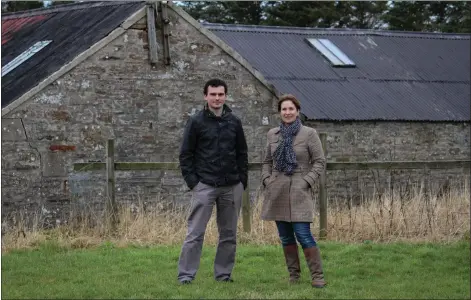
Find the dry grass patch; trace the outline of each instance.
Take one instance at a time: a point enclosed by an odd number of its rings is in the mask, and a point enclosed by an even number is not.
[[[420,186],[410,190],[408,196],[394,192],[369,198],[362,198],[359,204],[354,204],[350,201],[330,200],[328,212],[328,240],[343,242],[361,242],[367,240],[375,242],[394,242],[398,241],[419,242],[427,241],[440,242],[450,242],[464,239],[469,240],[470,225],[469,220],[470,202],[469,185],[466,183],[450,190],[445,193],[427,192]],[[66,247],[77,248],[86,248],[93,247],[107,241],[119,246],[138,245],[170,245],[181,244],[185,236],[187,209],[165,209],[161,207],[146,212],[142,203],[136,207],[125,206],[120,208],[117,229],[113,232],[103,216],[73,211],[67,223],[52,229],[41,229],[39,225],[41,218],[37,216],[33,225],[28,230],[21,216],[12,228],[3,223],[2,252],[14,249],[33,248],[46,241],[53,240]],[[279,240],[274,222],[265,222],[260,219],[262,196],[258,191],[253,212],[252,233],[245,233],[242,229],[242,218],[239,223],[239,240],[241,244],[247,243],[259,245],[278,244]],[[218,237],[214,211],[206,231],[205,244],[216,245]],[[319,232],[317,216],[312,226],[315,233]]]

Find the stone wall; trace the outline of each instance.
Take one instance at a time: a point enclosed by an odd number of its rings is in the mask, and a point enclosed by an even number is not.
[[[56,81],[24,104],[2,118],[2,215],[22,211],[37,213],[48,223],[62,223],[70,207],[79,207],[97,211],[103,208],[105,200],[105,171],[74,172],[72,166],[79,162],[105,161],[107,139],[115,139],[115,160],[124,162],[177,161],[180,143],[186,119],[204,104],[202,92],[204,83],[210,78],[218,77],[227,81],[229,88],[228,104],[242,120],[249,148],[249,161],[261,161],[264,152],[266,132],[278,122],[275,105],[276,101],[272,93],[243,67],[190,24],[179,18],[170,10],[170,39],[171,63],[168,67],[160,63],[153,69],[149,63],[146,30],[130,29]],[[410,123],[392,122],[375,123],[371,122],[307,123],[328,135],[328,160],[333,161],[399,160],[469,159],[469,124]],[[164,205],[168,203],[187,204],[190,196],[178,171],[148,171],[124,172],[116,171],[116,199],[121,203],[142,204],[146,206]],[[372,182],[371,172],[328,172],[329,197],[350,196],[359,193],[353,187],[361,180]],[[259,171],[249,173],[252,201],[258,187]],[[449,170],[450,176],[462,175],[465,170]],[[442,172],[434,172],[439,176],[449,176]],[[158,32],[160,49],[164,49]],[[160,52],[159,61],[164,61]]]
[[[310,121],[305,124],[314,127],[320,132],[327,132],[328,161],[348,162],[365,161],[399,161],[432,160],[461,160],[470,158],[470,123],[417,122],[314,122]]]
[[[327,160],[331,162],[391,161],[424,161],[447,160],[470,160],[470,123],[414,122],[316,122],[310,121],[305,124],[327,134]],[[393,189],[397,191],[411,188],[425,183],[427,189],[437,191],[450,188],[455,184],[460,184],[469,180],[470,168],[455,168],[445,170],[378,170],[346,171],[336,170],[327,172],[327,183],[328,195],[331,200],[336,198],[341,200],[352,199],[357,200],[361,197],[371,197],[373,193],[383,193]]]
[[[115,160],[126,162],[165,161],[177,161],[179,148],[184,126],[188,117],[204,106],[203,87],[205,82],[213,77],[223,78],[229,87],[227,103],[242,120],[250,152],[250,161],[259,161],[264,147],[263,137],[271,126],[262,119],[272,120],[275,98],[271,92],[246,69],[194,27],[170,10],[170,48],[171,64],[167,66],[163,64],[162,50],[159,54],[159,64],[154,68],[149,64],[148,42],[146,30],[131,29],[87,59],[24,104],[2,118],[2,211],[4,215],[14,211],[23,210],[44,212],[52,219],[63,215],[59,208],[74,204],[87,207],[103,207],[105,192],[104,171],[86,172],[73,172],[73,163],[96,161],[105,161],[107,139],[115,139]],[[178,171],[143,171],[139,172],[116,172],[117,184],[116,199],[123,202],[133,201],[152,202],[169,200],[187,204],[189,195]],[[161,32],[157,32],[159,48],[163,49]]]

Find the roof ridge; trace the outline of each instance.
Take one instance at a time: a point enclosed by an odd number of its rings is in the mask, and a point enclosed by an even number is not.
[[[27,10],[15,12],[6,13],[2,13],[1,19],[4,20],[14,19],[47,14],[67,11],[87,8],[98,7],[119,5],[123,5],[141,2],[145,1],[84,1],[82,2],[77,2],[41,8]]]
[[[400,31],[376,29],[339,28],[325,28],[307,27],[256,25],[230,24],[208,23],[202,23],[203,26],[213,31],[249,32],[254,33],[264,33],[287,34],[307,35],[318,34],[341,35],[348,35],[357,36],[364,35],[396,37],[421,38],[424,39],[462,39],[469,40],[471,37],[469,33],[448,33],[428,32]]]

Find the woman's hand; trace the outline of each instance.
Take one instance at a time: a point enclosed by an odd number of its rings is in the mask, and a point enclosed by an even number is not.
[[[304,189],[309,189],[311,187],[310,184],[307,180],[303,179],[302,178],[303,185],[302,185]]]

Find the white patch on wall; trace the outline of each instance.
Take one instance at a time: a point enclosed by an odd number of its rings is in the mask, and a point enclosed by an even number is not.
[[[213,62],[212,65],[219,65],[217,66],[225,65],[226,63],[222,58],[221,60]]]
[[[191,45],[191,49],[193,50],[197,48],[199,46],[195,45]]]
[[[37,103],[50,104],[61,104],[63,99],[63,97],[62,93],[58,93],[60,94],[52,95],[47,95],[43,94],[39,97],[35,99],[36,104]]]
[[[192,115],[196,114],[196,108],[192,108],[191,112],[186,114],[189,116],[193,116]]]
[[[175,64],[176,67],[179,72],[183,72],[185,68],[189,66],[189,64],[185,62],[180,60],[181,61],[176,61]]]
[[[88,80],[84,80],[83,82],[82,80],[81,87],[84,89],[89,88],[90,86],[90,82]]]
[[[226,100],[230,102],[234,102],[234,98],[233,97],[231,94],[228,94],[226,98]]]
[[[268,117],[264,116],[262,118],[262,124],[265,125],[269,125],[269,122]]]
[[[124,36],[124,42],[127,43],[128,41],[128,36],[126,33]]]
[[[171,79],[173,78],[172,74],[166,73],[158,75],[158,79]]]

